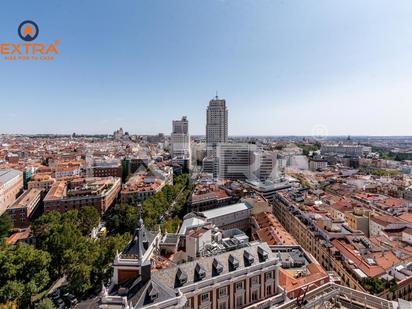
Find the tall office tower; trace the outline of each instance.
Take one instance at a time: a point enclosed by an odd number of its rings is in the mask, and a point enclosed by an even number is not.
[[[240,143],[233,144],[225,143],[220,143],[217,147],[218,173],[218,179],[244,180],[250,178],[253,171],[254,163],[254,153],[257,149],[256,145],[252,144]]]
[[[226,107],[226,101],[223,99],[219,99],[217,95],[214,99],[210,100],[209,105],[207,109],[206,130],[206,137],[207,153],[208,157],[214,157],[216,154],[216,147],[218,143],[226,143],[228,136],[228,111]]]
[[[186,168],[190,168],[191,156],[190,138],[189,131],[189,123],[186,116],[183,116],[181,120],[175,120],[172,122],[171,145],[171,151],[172,159]]]

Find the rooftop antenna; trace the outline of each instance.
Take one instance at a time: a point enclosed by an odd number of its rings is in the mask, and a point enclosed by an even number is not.
[[[215,99],[218,99],[218,91],[216,89],[216,94]]]

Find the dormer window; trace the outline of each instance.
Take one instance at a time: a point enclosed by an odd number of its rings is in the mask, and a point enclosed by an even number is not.
[[[213,267],[216,274],[219,274],[223,272],[223,265],[215,258],[213,261]]]
[[[258,246],[258,253],[260,260],[265,261],[268,259],[268,254],[262,247]]]
[[[239,266],[239,261],[232,255],[230,255],[229,258],[229,264],[232,269],[233,270],[238,268]]]
[[[201,280],[205,278],[206,276],[206,272],[200,264],[196,264],[195,271],[197,275],[197,278]]]
[[[157,289],[152,285],[154,284],[150,284],[150,286],[148,288],[148,295],[151,301],[153,301],[157,299],[159,294]]]
[[[249,266],[254,263],[254,258],[249,251],[245,250],[243,255],[244,257],[245,263],[248,267]]]
[[[184,272],[179,268],[178,269],[176,274],[176,278],[180,285],[184,285],[187,281],[187,274]]]

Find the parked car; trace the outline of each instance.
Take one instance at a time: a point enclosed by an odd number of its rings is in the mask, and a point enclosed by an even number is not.
[[[57,309],[64,309],[66,308],[65,301],[64,303],[63,299],[59,298],[55,298],[57,299],[53,299],[54,303],[55,304]]]
[[[57,289],[55,290],[47,296],[51,299],[54,300],[60,297],[60,291],[61,290]]]
[[[76,297],[73,295],[69,293],[65,293],[67,294],[64,294],[64,298],[66,302],[67,305],[72,308],[76,306],[74,305],[77,305],[78,301]]]

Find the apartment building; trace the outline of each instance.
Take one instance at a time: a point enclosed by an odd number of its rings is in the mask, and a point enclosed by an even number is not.
[[[155,176],[153,173],[144,171],[135,173],[132,177],[130,177],[126,184],[123,185],[120,194],[120,199],[121,203],[133,203],[140,202],[148,198],[161,190],[166,184],[165,180]]]
[[[13,222],[15,228],[25,228],[29,227],[32,222],[42,213],[41,205],[42,199],[43,194],[41,189],[34,188],[26,191],[12,204],[6,209],[6,213],[9,215]]]
[[[334,238],[344,237],[345,233],[329,233],[323,228],[314,224],[306,214],[297,207],[296,203],[290,195],[286,192],[277,192],[273,204],[273,212],[276,217],[297,242],[318,261],[323,268],[329,271],[333,269],[341,278],[343,284],[350,287],[361,291],[365,291],[361,284],[352,275],[348,270],[343,267],[338,259],[334,257],[332,253],[333,249],[330,240]]]
[[[94,161],[91,170],[92,168],[92,173],[91,173],[93,177],[121,177],[122,175],[122,168],[120,160],[96,160]]]
[[[39,189],[43,190],[47,192],[53,185],[56,181],[55,177],[54,179],[50,174],[42,173],[38,173],[40,174],[35,174],[33,175],[28,183],[28,189]]]
[[[290,235],[276,218],[271,212],[261,212],[251,217],[252,236],[271,245],[297,245],[296,240]]]
[[[225,206],[229,205],[233,201],[233,197],[229,195],[226,191],[214,183],[210,184],[199,184],[195,187],[194,191],[191,196],[189,202],[189,207],[190,211],[197,211],[197,212]]]
[[[51,188],[44,199],[44,210],[46,213],[54,210],[56,211],[65,212],[72,209],[77,209],[86,206],[92,206],[96,208],[100,214],[105,213],[108,208],[114,203],[121,189],[121,179],[113,177],[97,178],[91,177],[93,178],[79,178],[68,181],[57,181]]]

